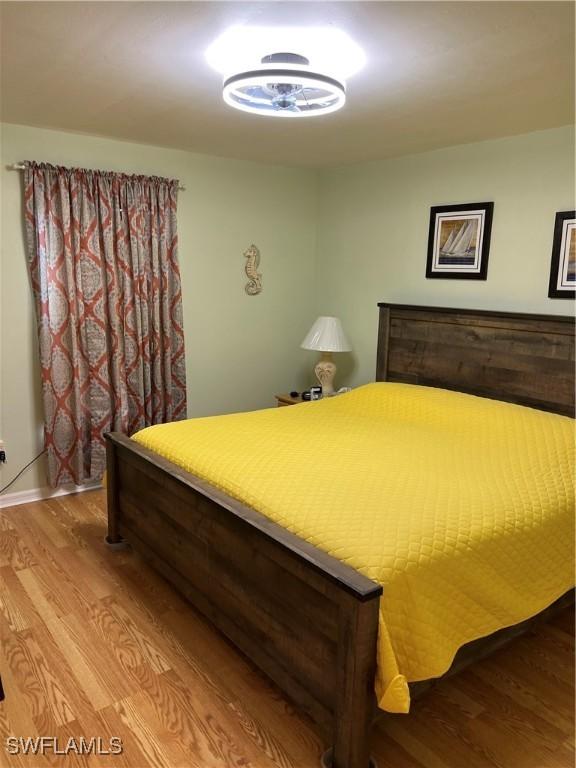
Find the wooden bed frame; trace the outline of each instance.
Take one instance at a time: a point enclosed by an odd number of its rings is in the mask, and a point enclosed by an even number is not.
[[[383,588],[348,566],[308,544],[273,522],[119,433],[107,434],[108,542],[113,545],[128,541],[316,722],[329,747],[322,764],[336,768],[369,768],[370,731],[376,712],[374,688],[379,600]],[[574,413],[574,318],[380,304],[377,380],[400,381],[450,388],[533,406],[564,414]],[[457,655],[451,672],[471,662],[526,628],[530,621],[465,646]],[[426,686],[415,684],[413,694]],[[572,599],[565,595],[559,606]]]

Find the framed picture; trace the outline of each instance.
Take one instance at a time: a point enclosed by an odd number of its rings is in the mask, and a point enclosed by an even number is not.
[[[553,298],[565,298],[572,299],[576,298],[576,211],[566,211],[556,213],[553,241],[548,297]]]
[[[431,207],[426,274],[426,278],[487,280],[487,274],[493,207],[491,202]]]

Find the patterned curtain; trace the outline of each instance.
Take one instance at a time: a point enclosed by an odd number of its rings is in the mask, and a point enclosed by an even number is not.
[[[104,433],[111,430],[130,434],[148,425],[186,418],[185,361],[180,277],[177,255],[177,181],[67,168],[31,163],[25,169],[25,222],[28,246],[28,262],[37,311],[49,483],[54,487],[70,482],[79,483],[102,478],[105,467]]]

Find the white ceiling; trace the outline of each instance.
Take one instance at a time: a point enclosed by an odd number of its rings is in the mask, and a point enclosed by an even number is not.
[[[1,2],[1,96],[2,120],[87,133],[217,155],[305,166],[336,165],[403,154],[567,124],[574,115],[574,3],[561,2]],[[339,26],[365,49],[368,65],[348,82],[348,104],[340,113],[306,120],[280,120],[245,114],[226,107],[221,100],[220,77],[204,62],[204,50],[223,30],[234,23]]]

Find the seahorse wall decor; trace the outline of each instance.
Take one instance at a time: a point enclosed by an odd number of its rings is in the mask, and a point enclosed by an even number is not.
[[[248,295],[258,295],[262,290],[262,275],[257,271],[260,263],[260,251],[253,243],[243,254],[246,259],[245,271],[249,281],[245,286],[245,290]]]

